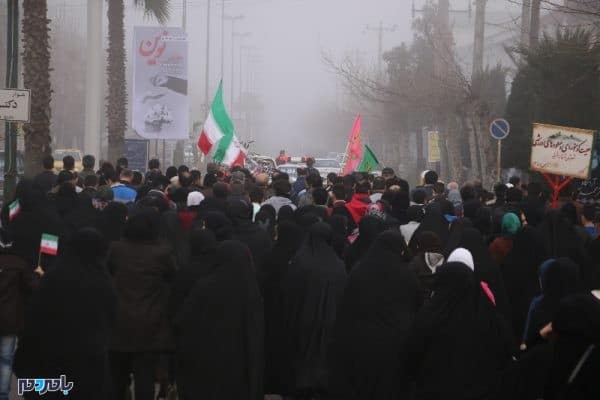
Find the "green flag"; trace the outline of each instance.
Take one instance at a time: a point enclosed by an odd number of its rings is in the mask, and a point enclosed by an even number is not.
[[[363,157],[359,165],[356,170],[358,172],[365,172],[370,173],[378,168],[379,164],[378,160],[373,152],[366,144],[363,153]]]

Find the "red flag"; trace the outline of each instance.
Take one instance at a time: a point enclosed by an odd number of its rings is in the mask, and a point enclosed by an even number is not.
[[[351,133],[350,132],[349,140],[346,152],[346,161],[343,172],[343,175],[347,175],[355,171],[362,159],[363,155],[363,148],[361,142],[361,118],[360,114],[358,114],[354,123]]]

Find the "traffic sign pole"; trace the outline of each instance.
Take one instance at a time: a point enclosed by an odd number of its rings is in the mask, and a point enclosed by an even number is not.
[[[501,182],[501,161],[502,149],[502,145],[501,147],[502,142],[501,140],[497,140],[497,182]]]
[[[504,119],[499,119],[492,120],[489,130],[491,135],[493,139],[497,140],[497,181],[500,182],[502,177],[501,166],[502,146],[501,141],[507,137],[510,131],[510,125],[508,121]]]

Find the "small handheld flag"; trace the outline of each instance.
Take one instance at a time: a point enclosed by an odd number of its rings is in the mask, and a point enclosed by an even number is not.
[[[20,206],[19,200],[17,199],[9,205],[9,222],[13,220],[19,214],[21,209]]]
[[[40,250],[40,254],[46,254],[55,256],[58,252],[58,240],[59,240],[58,236],[53,235],[44,233],[41,238]]]

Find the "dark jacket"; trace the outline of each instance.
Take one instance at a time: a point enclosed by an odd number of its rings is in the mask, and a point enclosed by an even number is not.
[[[122,240],[111,244],[108,265],[118,297],[117,315],[111,348],[113,351],[134,352],[172,350],[174,346],[167,314],[167,309],[171,286],[175,271],[174,262],[170,246],[158,241],[141,241]]]
[[[330,216],[339,215],[343,216],[347,218],[348,235],[354,231],[358,227],[354,220],[351,214],[346,207],[346,201],[340,200],[335,202],[330,210]]]
[[[429,300],[431,296],[435,282],[436,276],[428,265],[425,259],[426,253],[420,252],[410,261],[409,268],[415,273],[420,284],[421,293],[425,301]]]
[[[14,335],[20,333],[24,326],[24,308],[25,296],[29,294],[37,281],[34,274],[23,259],[14,255],[2,254],[0,257],[0,336],[7,335]]]
[[[34,178],[34,184],[44,193],[49,192],[56,184],[57,180],[57,176],[54,172],[50,171],[43,171]]]

